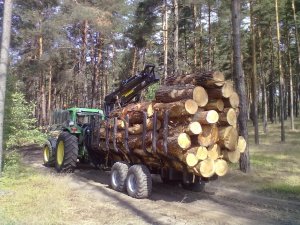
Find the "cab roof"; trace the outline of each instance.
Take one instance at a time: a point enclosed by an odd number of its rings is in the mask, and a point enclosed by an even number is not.
[[[70,108],[66,110],[71,111],[78,113],[83,112],[98,113],[103,114],[103,111],[99,109],[91,108],[82,108],[72,107],[74,108]]]

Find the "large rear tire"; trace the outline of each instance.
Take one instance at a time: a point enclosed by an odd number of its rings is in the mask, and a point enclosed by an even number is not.
[[[129,196],[140,199],[144,198],[148,198],[151,194],[152,190],[152,180],[151,175],[149,170],[146,166],[142,165],[134,165],[129,168],[128,174],[126,180],[126,185]]]
[[[57,140],[56,150],[55,159],[55,167],[58,173],[59,172],[74,172],[76,166],[79,148],[78,145],[78,141],[77,137],[67,132],[62,132],[59,136]]]
[[[125,191],[125,183],[127,175],[129,168],[129,164],[125,162],[117,162],[112,166],[111,173],[111,187],[115,190],[121,192]]]
[[[44,164],[46,167],[50,167],[55,165],[55,154],[56,142],[57,140],[53,138],[49,138],[45,143],[43,146],[43,158]]]

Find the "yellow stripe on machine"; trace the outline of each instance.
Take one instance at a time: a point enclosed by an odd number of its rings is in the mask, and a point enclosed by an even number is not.
[[[123,96],[126,97],[130,95],[132,93],[133,93],[134,90],[132,88],[131,90],[124,94]]]

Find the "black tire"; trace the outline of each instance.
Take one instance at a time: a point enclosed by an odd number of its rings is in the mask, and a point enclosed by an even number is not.
[[[59,172],[74,172],[76,166],[79,148],[78,145],[78,141],[77,137],[67,132],[62,132],[59,136],[57,140],[56,148],[55,161],[55,167],[58,173]]]
[[[205,188],[205,182],[200,180],[199,182],[193,183],[182,183],[182,185],[183,189],[184,189],[195,192],[203,192]]]
[[[129,164],[125,162],[115,162],[111,169],[111,188],[115,190],[121,192],[125,191],[125,183],[129,168]]]
[[[45,143],[43,146],[43,158],[44,164],[46,167],[50,167],[55,165],[55,154],[56,142],[57,140],[53,138],[49,138]]]
[[[142,165],[134,165],[129,168],[128,174],[126,180],[126,186],[129,196],[140,199],[144,198],[148,198],[151,194],[152,190],[152,180],[151,175],[148,168],[146,166]]]

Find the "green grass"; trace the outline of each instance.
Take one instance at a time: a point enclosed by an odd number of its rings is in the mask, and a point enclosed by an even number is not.
[[[251,172],[247,174],[244,174],[238,170],[238,165],[232,165],[232,174],[223,178],[227,186],[230,186],[241,189],[248,190],[268,196],[300,200],[300,120],[298,117],[296,120],[296,126],[299,130],[291,131],[289,127],[290,125],[289,121],[286,121],[285,125],[286,133],[286,142],[281,144],[280,137],[280,124],[268,124],[268,133],[264,134],[262,130],[262,126],[260,123],[260,145],[254,145],[254,134],[252,124],[249,123],[249,135]]]
[[[76,224],[76,222],[79,218],[71,211],[78,207],[73,205],[73,201],[77,202],[81,202],[83,197],[74,193],[71,188],[67,186],[68,177],[54,176],[47,174],[42,174],[19,163],[19,157],[17,153],[12,153],[8,156],[9,160],[6,163],[6,168],[0,180],[0,216],[1,220],[0,224],[66,224],[65,220],[70,224]]]

